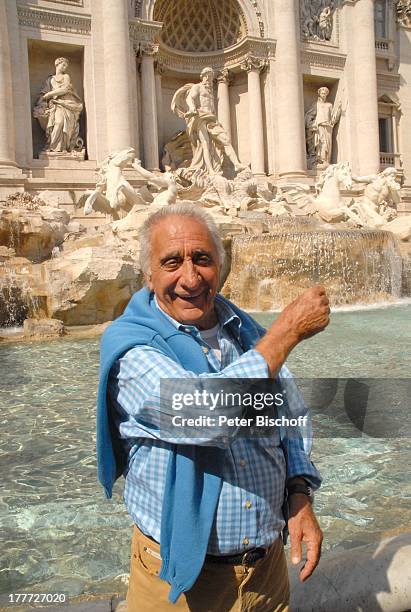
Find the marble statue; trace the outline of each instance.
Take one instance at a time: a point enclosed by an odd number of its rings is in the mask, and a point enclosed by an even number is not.
[[[411,215],[406,215],[398,216],[397,207],[401,200],[400,192],[401,186],[396,180],[396,169],[393,167],[388,167],[379,173],[360,177],[353,177],[354,182],[366,184],[362,198],[355,200],[351,207],[358,217],[360,226],[373,229],[379,229],[392,232],[396,237],[403,241],[409,241],[411,237]]]
[[[69,153],[83,150],[83,141],[79,136],[79,118],[83,108],[83,102],[73,87],[70,76],[67,72],[69,61],[63,57],[55,59],[55,74],[48,77],[43,86],[33,110],[33,116],[37,118],[46,135],[46,144],[45,151],[59,153]]]
[[[360,225],[376,229],[381,228],[389,221],[396,217],[396,211],[394,207],[400,202],[400,194],[401,186],[396,180],[396,168],[389,167],[377,174],[359,177],[353,177],[353,180],[358,183],[366,183],[363,196],[361,199],[355,201],[352,207],[360,219]]]
[[[350,209],[350,205],[345,202],[340,191],[344,189],[351,189],[352,185],[352,177],[349,165],[345,162],[339,162],[341,163],[329,165],[321,174],[316,184],[316,194],[314,198],[310,193],[308,186],[296,184],[289,190],[289,195],[298,206],[308,215],[314,215],[320,219],[328,223],[335,223],[345,221],[349,219],[358,225],[360,220],[355,213]]]
[[[146,179],[148,185],[158,190],[158,193],[155,194],[151,202],[148,200],[145,201],[152,207],[158,207],[176,203],[176,201],[178,196],[183,197],[190,191],[190,187],[184,187],[179,183],[178,183],[176,174],[169,170],[159,174],[149,171],[142,167],[140,160],[136,160],[132,165],[133,169],[137,171],[142,178]]]
[[[95,190],[86,192],[79,201],[78,205],[84,205],[84,214],[88,215],[94,210],[110,215],[112,220],[116,221],[125,216],[133,209],[140,207],[144,209],[149,205],[156,207],[176,203],[178,188],[174,175],[170,172],[166,172],[159,175],[153,173],[142,167],[140,161],[135,159],[135,151],[132,147],[109,155],[103,162],[99,170],[98,180]],[[123,171],[127,166],[132,167],[146,183],[145,187],[149,184],[161,191],[152,198],[145,188],[136,191],[124,176]]]
[[[401,24],[407,27],[411,25],[411,0],[396,0],[395,5],[396,3],[396,8],[398,20]]]
[[[322,41],[327,41],[331,40],[333,25],[333,13],[335,6],[334,0],[301,0],[301,28],[304,38]]]
[[[273,216],[282,215],[291,216],[292,211],[280,188],[276,188],[270,189],[269,185],[264,186],[260,186],[256,181],[250,168],[244,168],[233,180],[227,179],[220,175],[214,177],[210,182],[198,201],[202,206],[211,207],[217,207],[224,213],[231,217],[237,217],[240,212],[252,211],[265,212]]]
[[[86,198],[84,205],[84,214],[87,215],[94,211],[102,212],[111,216],[114,221],[124,217],[136,204],[147,205],[142,196],[136,192],[132,186],[125,178],[123,174],[123,169],[133,164],[135,159],[135,151],[132,147],[121,151],[110,154],[102,163],[99,169],[98,178],[95,190],[86,192],[83,197],[79,200],[79,204],[83,203],[84,198]]]
[[[177,90],[173,97],[171,105],[172,111],[180,117],[185,119],[187,127],[187,134],[193,150],[193,158],[187,172],[183,173],[185,178],[194,178],[206,175],[223,174],[223,165],[226,158],[231,162],[236,172],[243,170],[245,166],[241,164],[231,144],[228,134],[217,118],[214,103],[213,81],[214,73],[213,68],[207,67],[202,70],[200,83],[195,84],[189,83]]]
[[[335,105],[326,101],[330,90],[326,87],[320,87],[318,90],[318,98],[310,107],[305,114],[306,141],[307,147],[307,159],[309,167],[317,165],[327,165],[331,162],[332,146],[332,137],[334,126],[339,120],[341,113],[341,102]]]

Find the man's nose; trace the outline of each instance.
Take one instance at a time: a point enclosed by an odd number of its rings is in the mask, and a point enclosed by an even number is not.
[[[180,282],[182,286],[188,289],[193,289],[199,285],[201,278],[197,271],[196,267],[191,260],[185,260],[181,268]]]

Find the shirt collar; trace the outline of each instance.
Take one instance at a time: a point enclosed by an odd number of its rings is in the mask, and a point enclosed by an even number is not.
[[[227,327],[234,337],[238,340],[240,339],[240,334],[241,320],[231,307],[222,300],[218,294],[215,296],[215,308],[219,324],[220,324],[221,328]],[[191,325],[184,325],[173,318],[160,307],[155,294],[154,295],[154,302],[156,306],[167,319],[179,330],[199,333],[198,327]]]

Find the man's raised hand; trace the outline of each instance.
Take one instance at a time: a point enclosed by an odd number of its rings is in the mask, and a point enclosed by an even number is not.
[[[324,286],[317,285],[308,289],[302,293],[282,311],[280,315],[273,325],[281,323],[295,338],[297,343],[318,333],[324,330],[328,324],[330,311],[329,302]]]
[[[320,286],[314,286],[301,294],[283,310],[268,330],[266,334],[257,344],[255,349],[260,352],[268,364],[270,375],[275,377],[290,352],[299,342],[320,332],[328,325],[330,312],[329,301],[324,288]]]

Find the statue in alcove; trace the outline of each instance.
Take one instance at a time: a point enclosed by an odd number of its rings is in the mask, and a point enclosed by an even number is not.
[[[339,120],[342,108],[341,102],[334,105],[326,101],[330,90],[326,87],[320,87],[318,90],[318,98],[310,107],[305,114],[306,143],[307,147],[307,161],[310,168],[317,165],[322,166],[330,165],[332,152],[332,136],[334,127]]]
[[[63,57],[55,59],[55,74],[48,77],[43,85],[33,110],[33,115],[39,122],[46,135],[46,143],[45,152],[60,153],[67,153],[77,156],[81,155],[84,159],[83,140],[79,136],[79,120],[83,107],[83,103],[72,84],[70,76],[67,72],[69,60]]]
[[[333,15],[336,5],[336,0],[301,0],[300,9],[301,26],[302,34],[305,39],[310,39],[316,41],[330,41],[332,37],[333,25]]]
[[[200,74],[201,82],[196,84],[189,83],[178,89],[174,95],[171,106],[173,112],[186,121],[187,129],[187,135],[192,145],[193,157],[189,168],[184,170],[184,175],[192,180],[205,175],[210,176],[222,174],[224,162],[227,158],[233,165],[235,173],[242,171],[246,168],[239,160],[231,144],[229,136],[217,118],[214,103],[213,80],[215,71],[210,67],[205,67]]]

